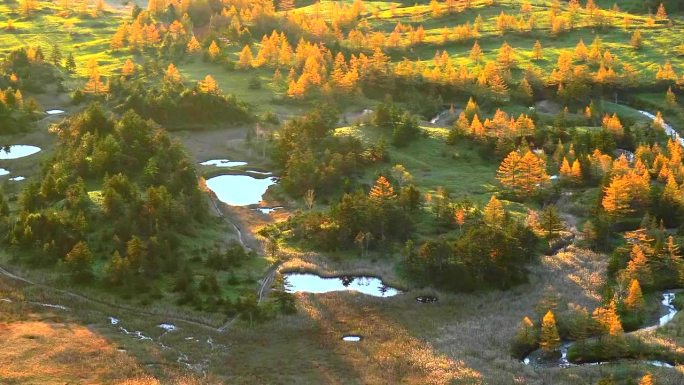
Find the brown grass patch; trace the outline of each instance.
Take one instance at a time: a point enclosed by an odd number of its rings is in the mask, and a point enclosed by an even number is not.
[[[131,357],[119,351],[108,341],[82,326],[71,323],[59,323],[39,321],[22,321],[0,325],[0,378],[9,383],[29,383],[52,384],[76,383],[83,384],[125,383],[136,384],[157,384],[156,380],[146,379],[142,370]]]

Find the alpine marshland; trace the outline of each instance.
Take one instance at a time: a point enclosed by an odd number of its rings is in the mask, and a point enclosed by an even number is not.
[[[684,385],[684,252],[684,83],[684,1],[668,0],[0,0],[0,384],[199,384]]]

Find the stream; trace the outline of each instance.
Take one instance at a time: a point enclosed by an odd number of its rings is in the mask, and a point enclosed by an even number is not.
[[[684,147],[684,140],[673,127],[665,122],[663,122],[663,127],[666,134],[674,139],[683,147]],[[639,110],[638,112],[654,121],[655,121],[656,117],[656,116],[649,112]]]
[[[550,360],[542,359],[540,349],[538,349],[528,354],[522,361],[526,365],[555,366],[562,368],[581,366],[585,366],[607,364],[611,361],[592,362],[580,364],[572,364],[567,358],[569,349],[577,341],[564,341],[559,348],[561,355],[556,362]],[[658,320],[656,324],[641,328],[635,331],[629,333],[629,334],[641,331],[650,331],[664,326],[671,321],[679,311],[674,307],[673,302],[675,298],[675,293],[670,291],[662,292],[662,299],[660,303],[666,311]],[[651,360],[642,360],[639,361],[654,366],[672,368],[672,364],[663,361]]]

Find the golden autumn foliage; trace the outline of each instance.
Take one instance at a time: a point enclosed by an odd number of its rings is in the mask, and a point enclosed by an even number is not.
[[[506,213],[500,200],[495,196],[497,195],[492,195],[489,202],[485,207],[483,211],[483,216],[485,223],[491,226],[496,227],[500,227],[505,219]]]
[[[196,38],[197,37],[193,36],[186,46],[186,51],[191,54],[199,53],[200,52],[202,48],[199,42]]]
[[[181,75],[176,66],[172,63],[170,63],[167,68],[165,72],[164,80],[171,83],[177,83],[181,82]]]
[[[369,193],[369,198],[377,203],[382,204],[386,202],[395,198],[396,196],[393,188],[389,181],[385,177],[380,175],[371,189]]]
[[[530,196],[542,190],[549,179],[549,177],[546,172],[546,162],[540,157],[528,150],[522,157],[518,151],[513,151],[502,161],[497,172],[497,178],[502,185],[513,192],[522,196]]]
[[[643,310],[645,305],[641,287],[637,279],[632,279],[629,286],[627,298],[625,300],[625,306],[631,311],[638,312]]]
[[[556,321],[553,313],[550,309],[544,316],[542,322],[541,328],[540,345],[541,349],[546,353],[549,353],[557,350],[560,345],[560,337],[557,330]]]
[[[666,103],[670,106],[676,106],[677,102],[676,100],[676,96],[672,90],[672,87],[668,87],[668,90],[666,91],[666,95],[665,99]]]
[[[244,46],[244,47],[240,53],[238,63],[238,68],[243,69],[247,69],[252,67],[253,56],[251,48],[248,45]]]
[[[221,52],[220,48],[214,39],[210,45],[207,52],[208,52],[209,58],[212,60],[216,60],[220,56]]]
[[[656,74],[656,78],[657,80],[668,81],[675,81],[677,80],[677,76],[671,63],[668,59],[663,66],[659,68],[659,69]]]
[[[124,76],[130,76],[134,74],[135,72],[135,65],[132,60],[128,59],[127,59],[122,68],[121,73]]]
[[[461,208],[456,211],[455,216],[454,218],[456,223],[461,227],[465,224],[466,216],[465,211]]]
[[[643,247],[638,244],[633,244],[630,256],[631,258],[624,272],[624,276],[629,279],[636,280],[643,284],[647,285],[653,283],[653,276],[649,261]]]
[[[618,116],[614,113],[612,116],[607,114],[603,116],[602,124],[603,128],[614,135],[620,137],[624,135],[624,129],[622,124]]]
[[[83,92],[98,95],[104,94],[108,92],[109,88],[108,84],[103,83],[102,81],[98,63],[95,59],[91,59],[88,63],[88,80],[83,88]]]
[[[653,385],[655,384],[651,373],[647,373],[647,374],[643,376],[640,380],[638,385]]]
[[[624,332],[617,309],[617,305],[613,299],[608,306],[596,308],[593,313],[593,318],[600,326],[604,333],[614,337],[620,337]]]
[[[621,157],[612,164],[612,172],[613,176],[609,184],[604,190],[604,196],[602,200],[602,205],[604,209],[609,215],[618,216],[624,215],[633,211],[637,207],[645,205],[648,202],[650,189],[650,174],[640,161],[637,161],[634,169],[630,169],[624,156]]]
[[[538,61],[543,59],[543,51],[542,46],[539,40],[536,40],[535,45],[534,43],[532,57],[533,59]]]
[[[203,93],[212,94],[219,94],[220,90],[218,84],[214,78],[210,75],[206,75],[206,76],[203,80],[198,82],[198,86],[199,90]]]

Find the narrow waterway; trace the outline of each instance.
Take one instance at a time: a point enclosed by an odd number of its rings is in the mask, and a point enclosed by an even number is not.
[[[577,341],[563,341],[560,347],[560,356],[557,361],[548,360],[543,358],[540,349],[534,351],[525,357],[522,361],[526,365],[549,366],[555,366],[563,368],[576,366],[591,365],[597,365],[610,363],[610,361],[602,362],[592,362],[580,364],[573,364],[568,359],[568,351]],[[664,326],[671,321],[678,312],[673,304],[676,293],[669,291],[665,291],[662,295],[660,303],[665,311],[659,318],[656,324],[644,327],[629,333],[635,333],[641,331],[650,331]],[[662,367],[673,367],[670,363],[654,360],[643,360],[644,363],[655,366]]]

